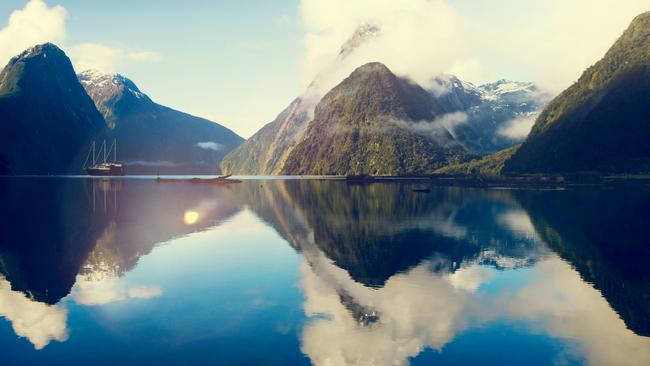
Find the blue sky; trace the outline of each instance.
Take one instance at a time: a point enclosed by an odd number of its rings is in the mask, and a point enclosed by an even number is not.
[[[217,1],[211,0],[191,1],[127,1],[47,0],[49,6],[60,4],[67,10],[65,44],[98,43],[114,47],[136,50],[144,49],[154,51],[160,55],[160,63],[122,63],[117,71],[134,80],[141,89],[159,103],[210,118],[231,128],[243,135],[249,135],[265,122],[270,122],[280,110],[299,94],[301,87],[296,71],[300,68],[303,32],[297,16],[298,2],[293,0],[269,1]],[[1,0],[0,5],[0,29],[5,24],[11,12],[25,6],[25,0]]]
[[[650,10],[649,0],[544,0],[247,0],[231,1],[197,0],[178,1],[166,0],[111,1],[79,0],[0,0],[0,63],[36,43],[55,41],[70,55],[78,71],[90,67],[120,73],[132,79],[142,90],[159,103],[216,121],[247,138],[271,120],[298,95],[319,72],[331,66],[341,46],[360,24],[373,23],[381,28],[380,36],[370,44],[362,46],[348,62],[329,75],[328,87],[333,86],[356,67],[368,61],[382,61],[395,72],[425,85],[432,77],[441,73],[454,73],[466,81],[481,83],[503,78],[536,82],[552,92],[559,92],[576,80],[584,69],[598,60],[636,14]]]

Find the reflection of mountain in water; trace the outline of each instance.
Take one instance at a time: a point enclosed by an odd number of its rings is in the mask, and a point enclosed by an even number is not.
[[[513,235],[507,226],[494,224],[494,217],[508,217],[514,206],[507,193],[448,188],[435,189],[428,195],[413,193],[414,186],[410,184],[378,184],[367,186],[356,186],[333,181],[293,181],[289,180],[240,185],[235,191],[258,215],[275,227],[296,249],[304,251],[307,244],[311,242],[338,266],[346,270],[355,280],[370,286],[382,286],[387,279],[416,265],[426,258],[434,256],[438,258],[436,272],[454,271],[467,263],[490,264],[498,268],[513,267],[531,264],[542,254],[535,240],[525,233]]]
[[[245,183],[233,189],[236,195],[302,253],[308,264],[303,269],[303,288],[306,297],[305,312],[318,318],[303,332],[303,350],[316,365],[354,357],[379,364],[399,363],[420,353],[424,346],[439,349],[472,324],[483,324],[503,316],[532,324],[552,337],[577,339],[591,363],[598,365],[617,364],[642,364],[650,358],[647,339],[636,335],[647,334],[648,320],[648,232],[649,195],[646,189],[579,189],[571,191],[518,191],[433,188],[429,194],[415,194],[411,184],[376,184],[368,186],[354,186],[332,181],[270,181],[256,184]],[[502,270],[526,267],[531,275],[524,286],[492,295],[477,290]],[[634,360],[623,357],[630,352],[638,354]],[[617,345],[604,349],[600,345],[613,343]],[[366,343],[374,344],[364,353]]]
[[[638,334],[650,336],[650,228],[649,224],[650,206],[650,187],[639,186],[610,189],[594,188],[560,192],[517,192],[516,196],[529,213],[536,230],[551,249],[574,266],[585,281],[593,284],[603,295],[624,320],[629,328]]]
[[[158,243],[213,226],[237,212],[238,208],[220,188],[208,186],[160,185],[150,181],[122,180],[113,181],[62,179],[12,179],[8,181],[7,194],[1,198],[0,214],[3,219],[0,235],[0,271],[11,284],[13,290],[25,293],[35,300],[53,304],[68,295],[79,274],[89,281],[118,276],[135,267],[139,258],[148,253]]]

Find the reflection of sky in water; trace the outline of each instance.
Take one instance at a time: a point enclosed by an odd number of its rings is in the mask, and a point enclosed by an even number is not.
[[[577,273],[567,264],[555,256],[541,261],[531,268],[502,272],[479,265],[473,265],[449,275],[439,275],[431,273],[426,262],[408,272],[394,276],[380,289],[370,289],[355,282],[333,264],[327,268],[319,265],[319,271],[340,273],[318,275],[307,265],[302,266],[302,287],[306,293],[305,311],[308,315],[329,313],[329,319],[314,319],[305,329],[302,335],[304,352],[318,365],[334,365],[357,364],[387,365],[402,364],[427,348],[442,352],[459,336],[472,328],[497,330],[503,323],[516,326],[521,332],[561,339],[564,344],[557,344],[559,354],[551,355],[566,361],[584,358],[591,365],[647,365],[650,360],[650,338],[639,337],[629,330],[596,289],[582,281]],[[370,326],[361,325],[341,302],[339,294],[341,287],[361,304],[380,313],[380,321]],[[500,277],[508,277],[516,286],[491,286],[492,283],[504,283]],[[509,334],[502,330],[491,335],[498,338]],[[527,361],[543,364],[547,361],[532,358]],[[335,284],[322,278],[337,279]],[[504,352],[512,352],[504,346]]]
[[[650,365],[650,338],[634,335],[595,287],[583,281],[575,268],[544,247],[528,213],[515,205],[494,214],[494,226],[512,233],[517,240],[536,243],[526,256],[513,258],[493,250],[484,250],[452,269],[440,256],[433,255],[401,273],[391,275],[382,286],[366,287],[329,259],[317,244],[303,213],[295,207],[287,221],[273,224],[263,221],[250,209],[243,209],[218,226],[168,240],[139,258],[136,265],[125,273],[102,258],[112,255],[109,244],[118,239],[114,224],[108,225],[97,239],[97,246],[78,275],[70,294],[54,306],[31,300],[27,294],[13,290],[6,279],[0,276],[0,315],[7,321],[0,328],[0,348],[9,364],[53,362],[91,363],[98,359],[144,363],[295,364],[335,365],[470,364],[541,364]],[[438,211],[381,229],[390,234],[426,229],[446,238],[465,239],[476,237],[475,229],[456,217],[464,215],[458,208],[442,206]],[[181,225],[196,225],[219,205],[216,201],[204,200],[182,209],[174,218]],[[278,225],[294,225],[293,239],[301,242],[300,255],[276,231]]]

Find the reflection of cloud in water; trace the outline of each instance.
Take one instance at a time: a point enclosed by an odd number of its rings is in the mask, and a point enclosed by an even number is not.
[[[528,214],[523,209],[513,209],[497,217],[497,221],[512,232],[534,240],[540,240],[540,239]]]
[[[163,291],[159,286],[137,286],[129,287],[122,283],[118,277],[108,277],[100,279],[79,275],[76,280],[76,284],[71,293],[72,298],[79,304],[92,306],[95,305],[102,305],[124,300],[129,299],[146,299],[158,297],[162,295]]]
[[[12,325],[13,330],[18,336],[27,338],[33,344],[36,349],[42,349],[53,340],[63,342],[68,339],[67,320],[67,310],[58,306],[52,306],[29,299],[23,292],[11,291],[11,285],[5,278],[0,276],[0,316],[5,317]]]
[[[315,365],[387,365],[404,364],[409,357],[414,357],[426,347],[440,349],[471,322],[468,313],[479,314],[477,299],[470,292],[454,287],[450,281],[429,271],[430,263],[424,263],[408,272],[394,276],[380,289],[371,289],[354,282],[349,278],[343,283],[333,286],[317,275],[305,264],[302,269],[303,278],[302,285],[306,295],[305,312],[310,316],[326,314],[330,317],[317,317],[305,328],[302,336],[303,350]],[[363,306],[376,310],[380,315],[378,322],[368,327],[361,326],[341,302],[336,286],[342,288]],[[341,279],[341,274],[331,276]]]
[[[590,365],[650,365],[650,338],[638,336],[628,329],[623,321],[612,309],[599,291],[582,281],[578,273],[568,264],[558,259],[551,259],[541,262],[533,268],[533,274],[531,282],[510,298],[503,298],[501,303],[505,308],[509,315],[532,323],[535,330],[556,337],[579,341]]]
[[[405,273],[395,275],[388,280],[383,288],[371,289],[353,281],[346,272],[325,260],[315,260],[312,255],[309,265],[302,265],[302,285],[306,299],[303,310],[313,319],[304,329],[302,336],[302,349],[316,365],[396,365],[407,364],[409,358],[416,356],[426,348],[440,350],[466,328],[505,318],[523,322],[533,332],[567,340],[580,345],[579,349],[570,350],[577,356],[584,356],[590,365],[650,365],[650,338],[640,337],[630,331],[597,290],[582,281],[578,273],[567,264],[556,257],[543,260],[530,269],[532,276],[526,276],[528,282],[518,289],[507,288],[496,292],[476,291],[483,283],[488,283],[502,272],[479,265],[464,267],[455,272],[438,275],[428,270],[436,264],[426,261]],[[360,323],[342,301],[342,293],[349,294],[357,304],[380,313],[378,322],[370,325]]]

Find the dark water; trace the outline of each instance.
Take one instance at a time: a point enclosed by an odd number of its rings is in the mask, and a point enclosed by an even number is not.
[[[314,365],[650,365],[650,191],[649,187],[585,188],[562,190],[510,190],[431,187],[430,193],[412,192],[423,184],[348,185],[344,182],[295,180],[251,181],[226,187],[135,180],[37,179],[17,178],[0,180],[0,364],[128,365],[133,364]]]

